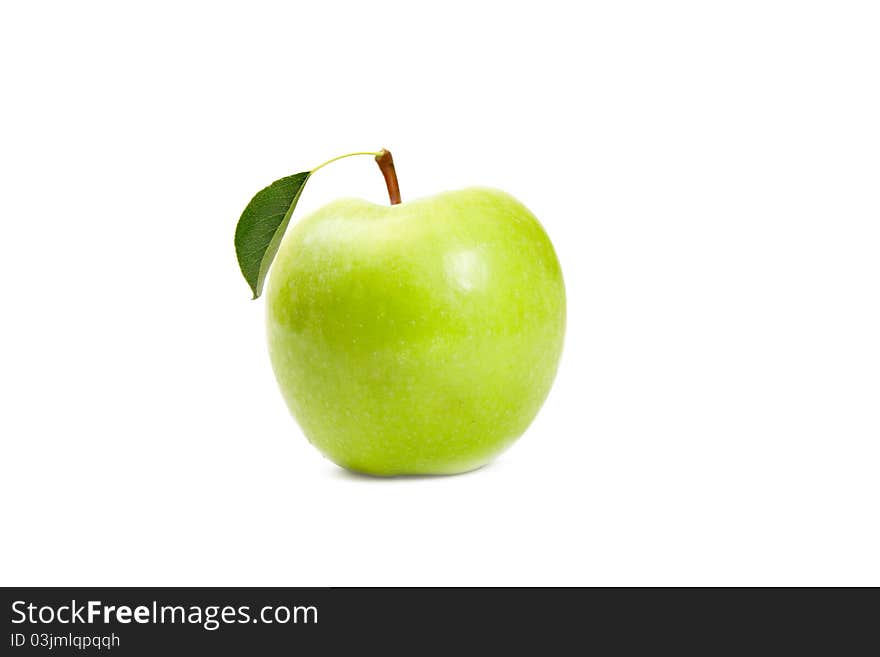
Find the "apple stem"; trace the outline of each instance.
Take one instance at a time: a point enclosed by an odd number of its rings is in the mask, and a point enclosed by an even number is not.
[[[387,149],[382,149],[375,157],[376,161],[385,180],[391,205],[401,204],[401,200],[398,182],[392,155]]]

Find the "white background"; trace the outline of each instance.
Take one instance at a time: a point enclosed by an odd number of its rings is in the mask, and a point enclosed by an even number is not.
[[[0,583],[122,585],[615,585],[880,584],[880,15],[874,2],[451,2],[395,2],[99,3],[6,3],[0,11],[0,283],[2,287],[0,517]],[[234,259],[234,223],[253,193],[274,180],[346,152],[386,147],[395,154],[404,200],[479,183],[513,193],[538,215],[557,247],[570,297],[567,341],[556,386],[532,428],[509,452],[481,471],[459,477],[381,480],[347,474],[319,455],[301,435],[277,391],[265,348],[262,300],[253,302]],[[298,217],[340,195],[385,200],[382,178],[369,158],[353,158],[320,171],[302,197]]]

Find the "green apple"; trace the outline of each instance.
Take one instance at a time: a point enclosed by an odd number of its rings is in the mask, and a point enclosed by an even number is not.
[[[552,245],[538,221],[521,203],[500,190],[472,188],[390,206],[381,206],[359,200],[336,200],[295,224],[285,236],[269,273],[267,313],[269,351],[273,368],[287,405],[310,441],[327,457],[344,468],[376,475],[453,474],[481,467],[514,442],[530,425],[551,388],[563,345],[566,309],[562,273]]]

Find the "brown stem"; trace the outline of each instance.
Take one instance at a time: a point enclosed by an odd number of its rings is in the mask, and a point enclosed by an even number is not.
[[[398,182],[393,160],[391,153],[387,149],[383,149],[375,158],[385,180],[389,195],[390,201],[392,205],[400,204],[401,200]]]

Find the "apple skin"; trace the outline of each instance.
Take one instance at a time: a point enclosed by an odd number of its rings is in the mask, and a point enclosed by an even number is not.
[[[308,439],[329,459],[347,469],[375,475],[454,474],[481,467],[514,442],[533,420],[552,386],[563,344],[565,325],[565,293],[561,269],[551,243],[538,221],[523,205],[504,192],[485,188],[471,188],[392,206],[381,206],[355,199],[336,200],[295,224],[287,233],[273,264],[268,287],[267,322],[270,359],[284,398]]]

